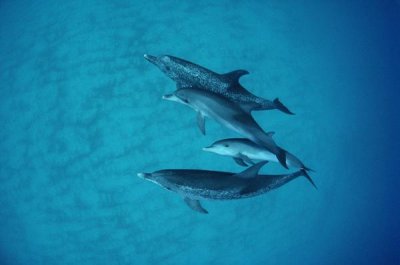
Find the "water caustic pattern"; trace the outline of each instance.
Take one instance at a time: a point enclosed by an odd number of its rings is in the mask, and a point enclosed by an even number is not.
[[[399,6],[397,2],[355,1],[348,3],[327,3],[307,1],[300,4],[257,1],[238,2],[220,1],[0,1],[0,264],[291,264],[301,262],[307,264],[398,264],[399,218],[396,192],[399,182],[395,167],[398,163],[396,90],[399,86]],[[163,101],[160,96],[174,92],[176,84],[142,58],[145,53],[175,55],[222,73],[244,68],[251,73],[242,77],[239,82],[253,94],[272,101],[277,96],[295,115],[287,115],[277,110],[252,112],[263,130],[276,132],[274,139],[316,171],[312,176],[319,188],[315,191],[305,179],[301,178],[263,196],[227,202],[203,202],[209,215],[201,215],[188,209],[179,198],[137,177],[135,173],[166,168],[206,169],[240,173],[244,168],[227,159],[200,150],[218,140],[240,136],[212,121],[207,122],[207,135],[203,137],[196,127],[195,114],[181,106]],[[288,171],[276,163],[270,163],[261,170],[262,174],[282,174]]]

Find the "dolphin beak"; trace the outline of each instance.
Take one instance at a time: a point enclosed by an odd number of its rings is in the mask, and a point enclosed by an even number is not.
[[[211,148],[212,150],[213,146],[212,145],[207,147],[202,148],[203,151],[210,151]]]
[[[143,179],[144,179],[148,178],[150,174],[148,173],[138,173],[137,176]]]
[[[165,94],[167,95],[163,95],[162,98],[162,99],[167,100],[173,100],[174,97],[176,97],[172,94]]]
[[[157,57],[151,55],[145,54],[144,53],[144,58],[150,62],[154,64],[156,64],[157,60]]]

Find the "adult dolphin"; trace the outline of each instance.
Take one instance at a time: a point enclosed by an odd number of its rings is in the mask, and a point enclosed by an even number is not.
[[[237,70],[224,74],[218,74],[206,68],[188,61],[170,55],[154,56],[146,54],[143,57],[155,65],[170,78],[176,82],[178,90],[179,88],[195,87],[207,90],[221,95],[240,105],[241,108],[247,112],[250,112],[254,110],[266,110],[277,109],[288,114],[293,114],[289,109],[280,102],[278,98],[274,99],[273,101],[258,97],[246,90],[239,82],[241,76],[249,74],[248,70]]]
[[[167,100],[174,101],[187,105],[194,109],[197,113],[197,122],[199,127],[203,134],[205,134],[205,117],[209,117],[215,120],[224,126],[238,133],[256,143],[263,146],[272,153],[275,154],[279,162],[286,168],[286,151],[281,148],[276,144],[271,135],[267,133],[261,128],[250,114],[244,111],[234,103],[218,94],[208,91],[196,88],[185,88],[174,91],[172,94],[164,95],[163,98]]]
[[[246,164],[255,164],[253,160],[261,160],[266,161],[279,162],[275,155],[262,146],[256,144],[248,139],[244,138],[229,138],[214,142],[214,143],[207,147],[203,148],[203,151],[211,152],[220,155],[232,157],[236,163],[242,166],[249,166]],[[298,168],[306,170],[312,170],[305,166],[301,160],[291,153],[286,151],[286,164],[290,167]]]
[[[290,174],[276,175],[259,175],[259,171],[266,161],[257,164],[237,174],[236,173],[215,171],[201,170],[169,169],[156,171],[152,173],[138,173],[138,176],[161,186],[182,196],[187,205],[192,209],[198,212],[206,214],[208,212],[201,204],[199,200],[203,199],[218,200],[227,200],[247,198],[263,194],[271,190],[282,186],[294,179],[300,176],[306,177],[311,184],[316,187],[313,181],[304,169]]]

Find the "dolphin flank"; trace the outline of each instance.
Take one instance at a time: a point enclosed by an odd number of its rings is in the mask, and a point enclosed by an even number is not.
[[[259,171],[263,165],[268,163],[264,161],[256,164],[239,173],[224,172],[218,171],[196,170],[174,169],[161,170],[150,173],[139,173],[138,176],[161,186],[169,190],[177,193],[184,197],[184,200],[189,207],[194,210],[201,213],[209,213],[202,205],[199,200],[203,199],[218,200],[229,200],[247,198],[263,194],[273,189],[279,188],[281,186],[300,176],[306,177],[311,184],[316,187],[313,181],[304,169],[290,174],[276,175],[259,175]]]
[[[272,101],[258,97],[246,90],[239,82],[239,78],[250,73],[246,70],[237,70],[224,74],[219,74],[201,66],[179,58],[170,55],[154,56],[146,54],[145,53],[144,58],[155,65],[164,73],[169,77],[176,82],[178,89],[182,88],[195,87],[213,92],[219,94],[236,103],[244,110],[248,112],[259,110],[268,110],[277,109],[288,114],[293,114],[289,109],[280,102],[278,98],[277,98]]]

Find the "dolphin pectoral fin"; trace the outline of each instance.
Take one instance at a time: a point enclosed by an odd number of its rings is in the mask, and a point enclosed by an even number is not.
[[[239,158],[243,160],[241,161],[243,161],[249,164],[253,165],[255,164],[248,156],[241,154],[239,154]]]
[[[201,112],[198,111],[197,114],[197,124],[202,134],[204,135],[206,134],[205,129],[205,119]]]
[[[194,200],[187,197],[185,197],[184,200],[187,205],[193,210],[204,214],[208,214],[208,211],[204,208],[202,206],[199,200]]]
[[[235,177],[242,178],[247,178],[245,179],[254,178],[258,176],[258,174],[259,170],[269,161],[262,161],[239,173],[234,175]]]
[[[250,73],[246,70],[240,69],[241,70],[237,70],[224,74],[225,78],[226,78],[230,81],[231,85],[234,85],[239,84],[239,79],[244,75],[246,75]]]
[[[238,165],[246,167],[248,166],[243,160],[242,158],[234,157],[233,158],[234,160]]]

